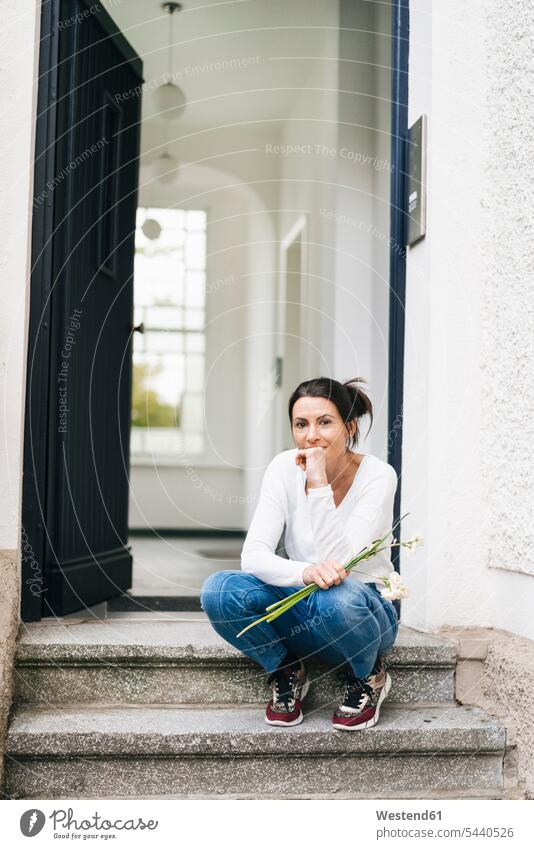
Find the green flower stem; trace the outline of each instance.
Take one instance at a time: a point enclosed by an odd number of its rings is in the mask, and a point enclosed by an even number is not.
[[[269,619],[269,615],[265,615],[251,623],[241,631],[237,634],[237,637],[240,637],[248,630],[264,621],[268,620]]]
[[[291,606],[306,597],[320,587],[314,581],[308,585],[290,596],[282,599],[266,607],[266,611],[273,611],[287,605]],[[354,568],[355,566],[364,559],[368,559],[381,551],[399,544],[398,543],[391,546],[386,546],[376,549],[365,549],[355,558],[348,563],[345,567],[345,571],[356,571],[362,574],[371,574]],[[382,576],[372,575],[369,576],[382,580]],[[366,556],[362,553],[365,552]]]
[[[318,585],[313,582],[290,596],[288,596],[266,607],[266,611],[270,611],[282,606],[286,605],[289,599],[295,599],[295,601],[299,600],[305,597],[311,593]]]
[[[300,601],[319,589],[319,585],[313,582],[295,593],[276,602],[266,607],[266,614],[260,618],[251,623],[236,635],[239,637],[253,627],[265,621],[269,623],[273,621],[284,613]],[[354,571],[370,575],[383,583],[383,576],[379,576],[363,572],[355,568],[361,561],[369,559],[381,551],[393,547],[404,545],[403,543],[393,543],[380,548],[380,546],[394,530],[397,526],[409,513],[405,513],[381,539],[373,541],[372,545],[363,549],[345,565],[345,571]]]

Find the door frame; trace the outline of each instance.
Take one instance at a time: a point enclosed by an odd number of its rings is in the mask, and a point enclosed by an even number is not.
[[[44,198],[43,202],[33,205],[31,245],[30,303],[27,357],[23,464],[21,542],[21,617],[23,621],[38,621],[43,614],[43,595],[47,578],[45,567],[48,536],[46,519],[52,493],[48,471],[53,435],[49,427],[52,326],[51,296],[53,288],[53,240],[55,215],[54,194],[50,189],[56,175],[57,103],[58,80],[60,71],[60,40],[61,0],[48,0],[41,7],[34,170],[34,198]],[[109,15],[102,7],[99,20],[108,38],[112,38],[125,63],[130,63],[138,75],[142,76],[142,63]],[[80,0],[91,15],[95,7],[91,0]],[[36,374],[38,393],[33,390],[31,376]]]
[[[402,479],[403,404],[406,290],[407,178],[406,174],[408,129],[409,13],[409,0],[392,0],[392,39],[391,132],[390,230],[389,309],[388,369],[388,462],[397,470],[398,484],[394,504],[394,523],[400,518]],[[399,571],[399,547],[392,550],[392,560],[395,570]],[[401,530],[399,525],[394,535],[400,539]],[[398,611],[399,602],[395,602]]]

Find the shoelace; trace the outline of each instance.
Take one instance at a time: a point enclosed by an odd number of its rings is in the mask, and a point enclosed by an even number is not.
[[[345,692],[343,701],[343,705],[353,708],[359,708],[364,695],[373,696],[373,688],[362,679],[356,678],[353,673],[342,670],[338,672],[338,678],[345,687]]]
[[[269,685],[275,683],[276,698],[273,700],[273,704],[279,703],[283,703],[285,709],[289,711],[289,702],[294,700],[293,689],[294,680],[296,673],[293,669],[287,672],[283,669],[277,669],[268,677],[267,682]]]

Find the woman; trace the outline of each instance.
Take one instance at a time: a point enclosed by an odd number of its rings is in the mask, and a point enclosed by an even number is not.
[[[280,452],[269,464],[263,477],[259,500],[242,549],[240,570],[221,571],[210,576],[202,588],[201,603],[213,626],[225,640],[259,663],[268,673],[273,692],[264,717],[271,725],[294,726],[303,720],[301,704],[309,688],[304,660],[316,656],[340,668],[345,682],[343,700],[332,716],[333,728],[349,731],[372,727],[378,721],[380,708],[392,685],[380,656],[393,645],[399,628],[395,606],[382,597],[371,575],[388,576],[393,570],[389,547],[360,565],[364,574],[344,571],[344,565],[373,540],[384,536],[393,525],[393,504],[398,478],[392,466],[372,455],[352,452],[359,439],[358,421],[366,414],[373,418],[371,402],[359,387],[360,378],[343,383],[323,377],[301,383],[289,399],[289,418],[296,448]],[[271,623],[264,622],[235,638],[246,625],[263,615],[267,606],[314,581],[321,588]],[[274,553],[285,526],[284,547],[289,560]]]

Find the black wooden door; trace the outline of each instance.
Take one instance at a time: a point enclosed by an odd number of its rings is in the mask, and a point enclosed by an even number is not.
[[[129,441],[130,426],[134,240],[138,174],[141,62],[100,4],[71,0],[56,0],[43,4],[36,154],[32,270],[23,497],[23,556],[22,611],[24,620],[38,619],[42,615],[65,614],[110,598],[130,587],[132,558],[128,545]]]

